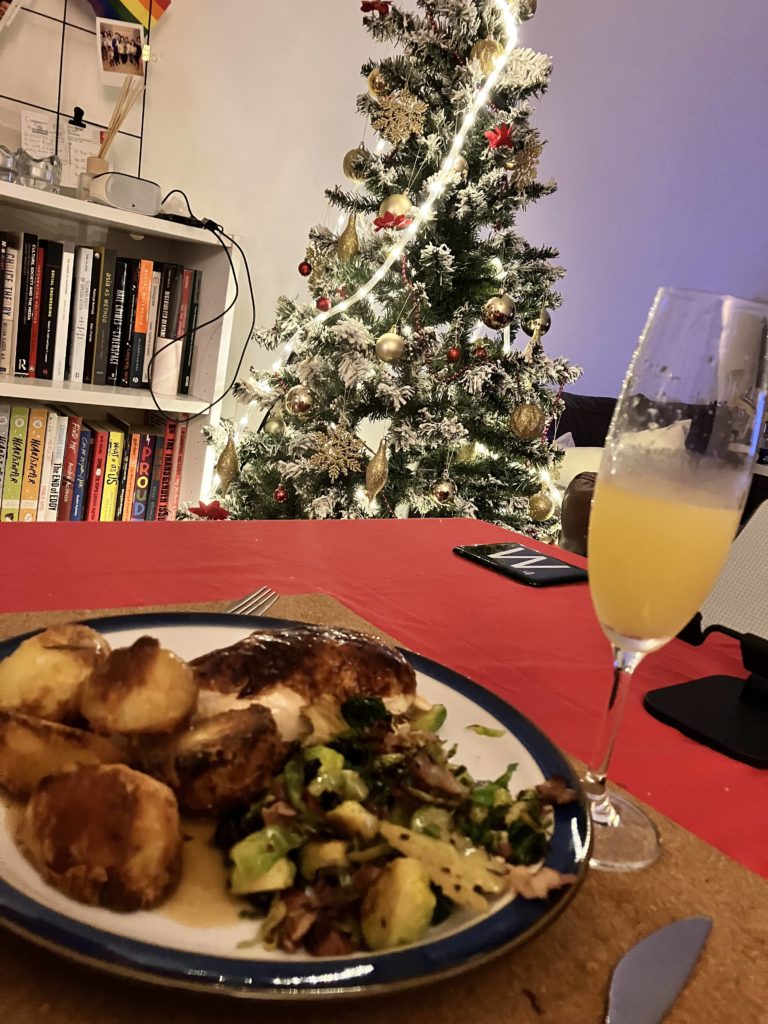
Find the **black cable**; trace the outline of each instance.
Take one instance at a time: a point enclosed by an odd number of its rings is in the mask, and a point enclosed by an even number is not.
[[[256,305],[251,274],[246,254],[238,242],[224,231],[222,227],[209,219],[199,221],[194,215],[187,195],[180,189],[173,189],[162,199],[163,204],[173,194],[177,193],[183,196],[192,219],[212,233],[222,247],[227,257],[235,284],[235,295],[223,311],[199,325],[194,325],[191,331],[195,333],[223,318],[237,303],[240,293],[240,288],[232,256],[224,240],[226,239],[237,248],[242,258],[247,280],[252,313],[250,326],[232,377],[222,394],[196,413],[184,416],[179,422],[187,423],[205,414],[226,398],[236,384],[256,322]],[[166,344],[154,352],[148,364],[149,389],[152,400],[158,412],[167,420],[176,419],[163,410],[152,387],[152,369],[155,360],[160,353],[187,337],[190,333],[189,329],[178,336],[168,340]]]

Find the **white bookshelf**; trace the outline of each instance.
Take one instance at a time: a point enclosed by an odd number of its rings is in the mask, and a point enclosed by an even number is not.
[[[40,237],[86,245],[107,245],[125,257],[142,257],[159,262],[172,262],[203,271],[198,323],[202,323],[222,312],[233,299],[240,266],[237,250],[228,245],[227,252],[210,232],[12,184],[0,182],[0,230],[35,232]],[[91,419],[100,419],[110,410],[129,420],[132,410],[139,422],[143,413],[156,409],[148,390],[38,380],[2,374],[0,378],[0,400],[18,404],[64,405]],[[198,413],[224,391],[234,309],[214,323],[197,331],[189,396],[156,396],[163,410],[170,414],[182,416]],[[219,423],[220,403],[189,424],[182,480],[181,501],[196,501],[209,494],[215,461],[214,453],[202,436],[202,427]]]

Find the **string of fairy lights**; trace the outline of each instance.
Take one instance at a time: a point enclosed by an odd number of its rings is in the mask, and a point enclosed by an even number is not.
[[[502,50],[463,118],[438,172],[431,181],[426,197],[420,206],[411,208],[408,213],[411,223],[401,231],[399,239],[390,249],[385,259],[365,283],[352,294],[334,305],[329,310],[320,312],[295,332],[278,355],[271,367],[273,372],[280,370],[288,361],[298,340],[304,332],[346,311],[367,298],[401,257],[407,247],[414,239],[423,225],[428,222],[441,195],[455,177],[455,164],[462,151],[466,139],[478,115],[486,104],[518,41],[518,22],[509,0],[493,0],[503,22],[506,41]],[[247,411],[236,426],[235,441],[248,423]]]

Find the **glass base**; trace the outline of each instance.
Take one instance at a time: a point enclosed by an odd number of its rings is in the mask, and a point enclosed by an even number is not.
[[[661,842],[657,828],[648,816],[634,803],[616,794],[606,793],[599,799],[592,801],[591,812],[593,827],[593,847],[590,865],[593,869],[616,872],[629,872],[642,869],[654,863],[661,851]]]

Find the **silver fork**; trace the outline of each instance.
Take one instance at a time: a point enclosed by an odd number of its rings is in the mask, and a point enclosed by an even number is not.
[[[274,591],[268,587],[264,586],[235,603],[229,610],[230,613],[240,615],[260,615],[265,613],[274,603],[277,599],[279,595]]]

